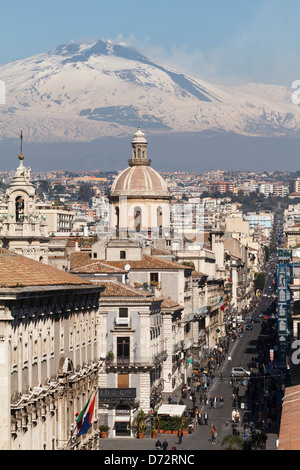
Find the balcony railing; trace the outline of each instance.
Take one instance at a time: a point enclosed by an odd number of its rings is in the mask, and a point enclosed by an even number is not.
[[[117,357],[112,360],[107,361],[107,366],[110,367],[153,367],[153,365],[159,364],[163,362],[167,359],[168,355],[166,351],[162,351],[153,355],[149,355],[149,357],[142,357],[138,358],[134,357]]]
[[[114,321],[114,326],[118,328],[123,327],[131,328],[131,318],[129,317],[116,317]]]

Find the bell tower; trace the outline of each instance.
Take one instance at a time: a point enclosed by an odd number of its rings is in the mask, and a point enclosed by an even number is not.
[[[0,215],[0,245],[4,248],[39,261],[47,262],[48,258],[48,228],[45,220],[36,208],[36,191],[30,180],[30,168],[24,167],[24,156],[22,148],[23,135],[21,131],[20,140],[21,151],[18,157],[20,163],[9,186],[6,191],[5,199],[6,207],[6,211]]]

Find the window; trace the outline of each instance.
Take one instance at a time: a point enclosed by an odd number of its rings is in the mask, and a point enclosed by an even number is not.
[[[140,232],[141,228],[141,209],[139,208],[135,208],[134,213],[134,228],[136,232]]]
[[[150,273],[150,284],[156,286],[158,285],[159,278],[158,273]]]
[[[129,388],[129,374],[118,374],[118,388]]]
[[[122,318],[127,318],[128,316],[128,308],[119,308],[119,317]]]
[[[118,337],[117,340],[117,363],[120,364],[129,364],[130,352],[129,353],[130,347],[130,338],[128,337]]]
[[[97,258],[97,253],[93,253],[93,258]]]
[[[120,251],[120,259],[126,259],[126,251]]]
[[[19,222],[23,220],[24,216],[24,200],[22,196],[18,196],[20,197],[17,197],[15,202],[16,212],[16,221]]]

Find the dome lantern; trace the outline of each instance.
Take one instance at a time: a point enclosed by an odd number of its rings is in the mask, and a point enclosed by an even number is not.
[[[139,126],[137,131],[136,132],[132,141],[132,158],[128,160],[129,165],[132,166],[137,165],[141,165],[150,166],[151,162],[152,161],[147,159],[147,145],[148,143],[146,139],[144,134]]]

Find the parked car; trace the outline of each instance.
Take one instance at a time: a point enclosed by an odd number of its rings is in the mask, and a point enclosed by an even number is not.
[[[241,377],[250,376],[250,371],[247,370],[241,367],[233,367],[231,373],[232,377]]]
[[[253,326],[251,324],[247,324],[246,326],[246,330],[253,330]]]

